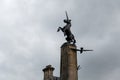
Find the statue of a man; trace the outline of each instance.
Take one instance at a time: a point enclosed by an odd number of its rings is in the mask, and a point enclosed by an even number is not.
[[[68,18],[67,11],[66,14],[67,19],[64,19],[64,23],[66,23],[66,24],[63,28],[59,27],[57,31],[58,32],[61,30],[64,34],[64,36],[68,36],[66,38],[67,42],[71,43],[72,41],[74,45],[76,42],[76,41],[73,34],[72,34],[70,29],[71,27],[71,20]]]

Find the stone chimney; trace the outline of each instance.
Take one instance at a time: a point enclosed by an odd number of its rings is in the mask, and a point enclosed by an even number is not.
[[[49,66],[45,66],[47,67],[43,69],[44,75],[44,79],[42,80],[53,80],[53,73],[54,69],[51,65],[47,65]]]

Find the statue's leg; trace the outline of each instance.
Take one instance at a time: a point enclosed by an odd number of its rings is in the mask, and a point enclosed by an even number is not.
[[[75,38],[73,44],[77,43],[76,42]]]
[[[74,45],[76,42],[76,41],[73,34],[72,33],[71,38]]]
[[[57,30],[57,32],[59,32],[61,28],[59,27]]]
[[[72,40],[68,37],[66,37],[67,42],[70,43],[71,41]]]

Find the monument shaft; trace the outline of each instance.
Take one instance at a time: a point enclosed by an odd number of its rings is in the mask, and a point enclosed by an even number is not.
[[[78,80],[78,76],[77,65],[77,55],[76,51],[75,51],[70,48],[76,48],[75,44],[64,43],[61,47],[61,56],[60,71],[60,80]]]

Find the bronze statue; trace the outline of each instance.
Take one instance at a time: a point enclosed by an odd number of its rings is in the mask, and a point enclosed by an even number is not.
[[[75,44],[76,42],[76,41],[73,34],[72,33],[70,29],[71,27],[71,20],[68,18],[67,11],[66,14],[67,19],[62,20],[65,21],[63,22],[67,24],[63,27],[64,28],[60,27],[58,28],[57,32],[59,32],[61,30],[64,34],[64,36],[67,36],[66,39],[68,43],[74,42],[72,43]]]

